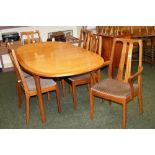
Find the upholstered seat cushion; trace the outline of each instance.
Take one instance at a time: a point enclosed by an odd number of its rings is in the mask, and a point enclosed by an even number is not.
[[[131,95],[131,91],[130,86],[128,83],[126,83],[113,79],[107,79],[103,80],[99,82],[92,86],[92,90],[94,90],[102,93],[103,92],[104,94],[108,95],[112,96],[111,95],[115,97],[126,98]],[[136,84],[134,84],[134,92],[136,93],[138,90],[138,85]]]
[[[53,80],[52,79],[40,78],[41,89],[42,88],[46,88],[51,86],[55,86],[56,84],[57,83]],[[35,82],[33,77],[31,76],[30,76],[26,78],[25,79],[29,90],[32,91],[36,90]]]
[[[88,73],[89,74],[84,74],[70,77],[68,79],[71,81],[80,80],[85,79],[89,79],[90,78],[90,74]]]

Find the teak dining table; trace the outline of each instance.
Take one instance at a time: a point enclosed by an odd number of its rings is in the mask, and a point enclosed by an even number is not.
[[[94,53],[82,48],[73,45],[69,43],[61,42],[43,42],[41,43],[29,44],[22,46],[18,47],[16,50],[16,55],[19,62],[22,67],[33,75],[35,82],[36,86],[39,105],[41,119],[43,124],[44,123],[46,122],[46,117],[44,107],[41,90],[40,83],[40,77],[49,77],[54,78],[59,77],[63,77],[81,74],[91,72],[96,70],[102,67],[104,63],[104,61],[102,57]]]

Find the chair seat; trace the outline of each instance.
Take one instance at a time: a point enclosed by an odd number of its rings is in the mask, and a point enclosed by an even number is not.
[[[68,79],[71,81],[75,81],[79,80],[90,79],[90,77],[91,77],[89,73],[88,74],[84,74],[70,77]]]
[[[103,93],[110,96],[122,98],[126,98],[131,95],[131,92],[130,85],[127,83],[122,82],[117,80],[111,79],[107,79],[103,80],[99,82],[92,86],[92,90],[99,91],[97,92]],[[134,93],[137,93],[138,91],[138,85],[136,84],[134,84]]]
[[[40,78],[40,82],[42,90],[44,88],[46,88],[51,86],[55,86],[56,84],[56,82],[54,80],[50,79]],[[26,81],[29,91],[35,91],[36,89],[34,78],[31,76],[30,76],[26,78],[25,77]]]

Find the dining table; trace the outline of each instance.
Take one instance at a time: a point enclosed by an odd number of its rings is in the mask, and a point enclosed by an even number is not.
[[[16,52],[17,59],[19,63],[27,72],[31,73],[35,81],[37,93],[40,112],[40,115],[42,123],[46,123],[46,116],[44,106],[41,89],[40,82],[40,77],[44,77],[55,78],[72,76],[81,74],[86,73],[92,73],[97,70],[101,68],[104,64],[104,59],[100,56],[99,55],[87,50],[77,46],[75,46],[69,43],[63,42],[40,42],[42,43],[28,44],[24,45],[17,48],[15,52]]]

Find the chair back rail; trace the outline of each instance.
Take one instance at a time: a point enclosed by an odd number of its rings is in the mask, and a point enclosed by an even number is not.
[[[89,40],[89,35],[93,33],[92,32],[86,29],[81,29],[80,34],[80,38],[79,47],[81,47],[85,49],[87,49],[88,45],[86,44],[89,42],[88,38]]]
[[[117,43],[121,43],[123,44],[122,49],[120,60],[118,67],[118,71],[116,77],[116,79],[122,81],[122,80],[127,83],[129,78],[131,75],[131,69],[132,53],[134,44],[138,44],[139,46],[138,45],[139,51],[139,62],[138,66],[141,67],[142,67],[142,40],[134,39],[115,38],[113,44],[111,55],[109,68],[108,73],[108,77],[111,78],[112,78],[112,68],[114,57],[114,52],[118,52],[115,49]]]
[[[102,37],[94,34],[93,36],[93,33],[90,37],[90,45],[89,50],[92,51],[97,54],[101,56],[102,48]]]
[[[24,86],[24,91],[27,91],[25,92],[29,93],[27,84],[22,72],[21,68],[19,64],[16,56],[15,51],[8,46],[8,50],[9,54],[14,66],[17,77],[18,82],[22,82],[23,88]]]
[[[39,30],[34,30],[36,31],[21,32],[20,35],[21,33],[21,40],[24,45],[26,41],[27,44],[34,43],[37,41],[34,39],[38,39],[38,42],[41,42],[42,41]],[[34,37],[37,36],[37,38]]]

